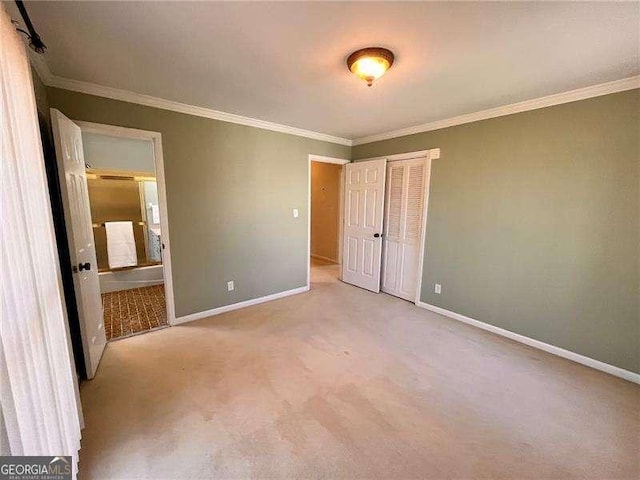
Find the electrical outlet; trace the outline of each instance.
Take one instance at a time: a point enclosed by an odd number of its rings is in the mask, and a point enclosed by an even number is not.
[[[292,212],[293,216],[293,218],[297,218],[299,217],[299,213],[298,209],[294,208]]]
[[[234,281],[228,281],[227,283],[227,287],[228,291],[233,291],[234,289]]]
[[[435,284],[434,291],[437,294],[441,294],[441,285],[439,284]]]

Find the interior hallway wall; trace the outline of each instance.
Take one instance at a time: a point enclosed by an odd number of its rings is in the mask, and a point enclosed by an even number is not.
[[[353,147],[353,157],[358,159],[440,147],[442,156],[432,164],[421,301],[635,372],[640,372],[640,90],[628,91],[453,127]],[[434,283],[442,284],[442,294],[434,294]]]
[[[340,176],[342,165],[312,161],[311,166],[311,254],[338,263],[338,246],[340,191]]]
[[[307,278],[308,254],[308,154],[350,159],[351,147],[276,132],[54,88],[46,88],[49,104],[72,119],[161,132],[165,169],[176,316],[182,316],[305,286]],[[235,291],[227,292],[228,280],[235,281]],[[292,211],[295,207],[300,211],[299,218],[293,218]],[[270,272],[267,278],[259,272]]]

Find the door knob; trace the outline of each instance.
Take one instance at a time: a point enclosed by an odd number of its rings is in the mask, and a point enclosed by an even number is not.
[[[382,234],[378,233],[375,233],[374,236],[376,238],[382,237]]]
[[[88,270],[92,269],[91,268],[91,264],[88,262],[84,263],[80,263],[79,266],[79,271]]]

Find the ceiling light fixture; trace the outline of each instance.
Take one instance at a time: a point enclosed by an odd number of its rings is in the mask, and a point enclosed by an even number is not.
[[[379,78],[392,66],[394,59],[394,55],[390,50],[380,47],[368,47],[354,52],[347,58],[347,66],[351,72],[366,82],[368,86],[372,86],[373,82]]]

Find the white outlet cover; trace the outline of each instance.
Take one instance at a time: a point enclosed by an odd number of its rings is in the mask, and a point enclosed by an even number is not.
[[[441,294],[441,285],[439,284],[435,284],[434,291],[437,294]]]
[[[228,284],[227,285],[228,291],[233,291],[234,289],[234,281],[230,281],[226,283]]]
[[[293,212],[293,218],[297,218],[299,217],[299,213],[298,209],[295,209],[294,207]]]

